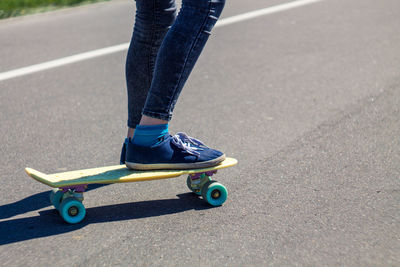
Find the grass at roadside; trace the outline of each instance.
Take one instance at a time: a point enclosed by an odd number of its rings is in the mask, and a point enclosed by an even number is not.
[[[64,7],[74,6],[103,1],[110,1],[108,0],[0,0],[0,19],[8,18],[9,17],[25,15],[30,14],[47,11],[55,10]]]

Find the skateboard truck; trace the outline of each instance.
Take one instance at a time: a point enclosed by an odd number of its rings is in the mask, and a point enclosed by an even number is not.
[[[82,185],[78,185],[72,186],[60,187],[60,188],[65,194],[67,191],[78,192],[76,193],[81,193],[85,192],[86,188],[87,190],[88,185],[86,184]]]
[[[63,198],[64,199],[69,198],[73,198],[81,202],[84,200],[83,194],[87,188],[89,186],[86,184],[82,184],[84,185],[76,185],[72,186],[60,187],[59,190],[60,190],[64,193]]]
[[[211,176],[212,176],[217,173],[217,170],[212,170],[214,171],[210,171],[204,172],[191,174],[188,176],[187,183],[188,187],[195,193],[199,195],[201,195],[201,189],[207,182],[211,181]]]

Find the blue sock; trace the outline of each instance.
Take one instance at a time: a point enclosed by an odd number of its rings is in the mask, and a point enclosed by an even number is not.
[[[135,130],[133,139],[133,143],[142,146],[152,146],[159,143],[160,141],[159,139],[168,133],[168,124],[161,124],[159,125],[137,125],[136,129]]]

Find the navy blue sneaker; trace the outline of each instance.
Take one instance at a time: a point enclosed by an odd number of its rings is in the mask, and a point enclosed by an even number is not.
[[[179,133],[173,136],[168,134],[161,138],[156,145],[149,147],[140,146],[135,144],[129,139],[126,145],[126,156],[125,163],[127,167],[131,169],[142,170],[171,169],[194,169],[211,167],[217,165],[225,159],[225,155],[221,152],[210,148],[206,146],[200,141],[190,137],[183,133]]]

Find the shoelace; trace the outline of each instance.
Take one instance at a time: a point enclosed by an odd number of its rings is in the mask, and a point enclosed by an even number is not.
[[[208,148],[199,140],[189,136],[185,133],[180,132],[173,136],[172,137],[172,141],[177,147],[182,149],[186,151],[188,153],[195,156],[199,156],[200,154],[197,150],[203,151],[202,147],[203,148]]]

